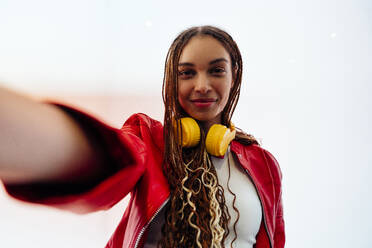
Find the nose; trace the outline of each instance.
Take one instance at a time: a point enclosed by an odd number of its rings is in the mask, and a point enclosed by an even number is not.
[[[204,94],[208,93],[211,89],[210,81],[206,75],[199,74],[195,81],[194,90],[199,93]]]

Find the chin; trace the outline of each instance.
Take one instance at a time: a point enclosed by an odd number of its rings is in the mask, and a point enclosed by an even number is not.
[[[183,108],[184,113],[185,113],[190,117],[200,122],[208,122],[216,120],[218,120],[222,113],[222,112],[214,110],[216,109],[201,111],[196,111],[193,109],[187,109],[190,111],[185,111],[185,108]]]
[[[198,120],[200,122],[209,122],[217,119],[218,117],[218,115],[208,114],[203,113],[200,113],[196,114],[189,114],[189,116],[196,120]]]

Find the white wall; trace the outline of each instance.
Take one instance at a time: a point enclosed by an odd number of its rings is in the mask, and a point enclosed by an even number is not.
[[[280,163],[283,173],[283,192],[287,239],[287,247],[372,247],[369,235],[372,228],[370,190],[372,184],[368,178],[372,173],[371,137],[371,87],[372,2],[362,0],[268,1],[186,1],[177,3],[173,1],[51,1],[4,1],[0,1],[0,80],[2,85],[39,95],[118,95],[133,94],[152,97],[161,103],[161,85],[165,56],[170,43],[181,30],[194,25],[209,24],[220,26],[230,32],[240,46],[245,66],[241,98],[233,120],[236,124],[263,141],[263,146],[273,153]],[[120,218],[125,201],[110,212],[79,216],[53,210],[21,204],[0,193],[0,247],[50,247],[49,242],[53,242],[53,247],[103,247]],[[109,104],[110,113],[101,117],[114,121],[113,113],[120,113],[115,104]],[[125,112],[138,111],[138,104],[128,104]],[[157,103],[154,111],[158,117],[162,107]]]

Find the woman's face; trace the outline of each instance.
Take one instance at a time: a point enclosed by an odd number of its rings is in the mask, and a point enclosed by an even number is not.
[[[181,54],[178,67],[178,99],[180,104],[186,113],[195,119],[203,122],[204,126],[208,128],[215,123],[221,123],[221,114],[228,100],[233,81],[230,55],[219,41],[210,36],[194,36],[187,44],[184,48]]]

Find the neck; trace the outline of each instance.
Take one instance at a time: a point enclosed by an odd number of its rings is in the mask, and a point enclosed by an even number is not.
[[[212,125],[216,123],[203,123],[202,122],[201,127],[204,131],[206,133],[207,133]]]
[[[216,117],[216,119],[208,121],[202,122],[201,123],[201,128],[203,129],[205,133],[208,133],[209,130],[212,125],[217,124],[221,124],[221,117],[219,116],[220,117]]]

